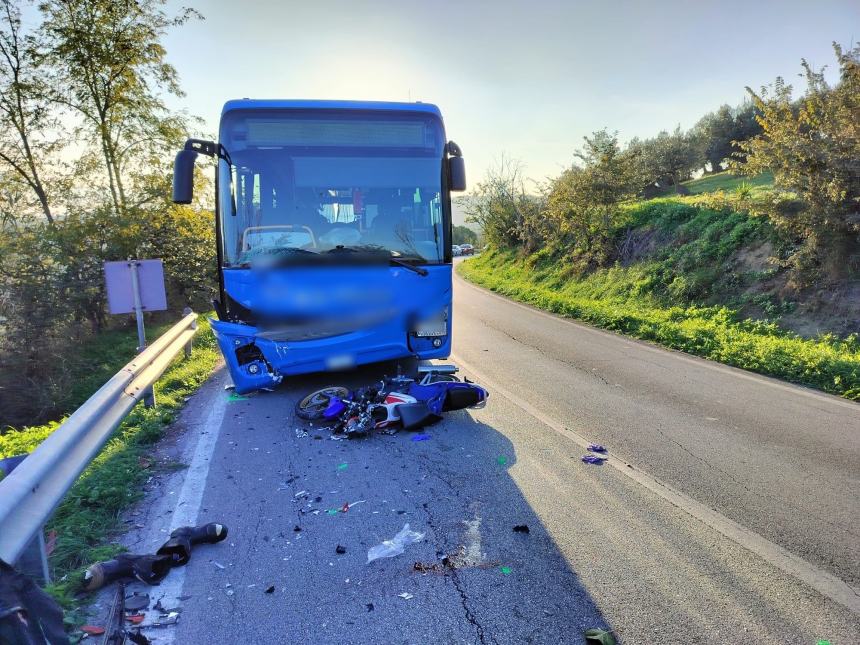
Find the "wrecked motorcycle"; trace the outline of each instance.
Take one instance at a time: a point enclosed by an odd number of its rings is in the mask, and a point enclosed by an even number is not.
[[[328,386],[312,392],[296,403],[296,416],[306,420],[322,420],[334,422],[332,431],[352,436],[367,434],[371,429],[384,429],[399,425],[404,429],[417,429],[441,419],[442,412],[459,409],[483,407],[489,393],[481,387],[467,380],[463,382],[453,374],[455,367],[440,368],[422,368],[418,379],[400,376],[382,379],[378,384],[352,391],[342,386]]]

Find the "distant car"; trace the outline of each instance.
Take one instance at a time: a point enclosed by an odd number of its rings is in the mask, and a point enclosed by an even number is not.
[[[452,245],[452,256],[457,257],[463,255],[461,246],[457,245]]]
[[[470,244],[462,244],[464,245],[460,245],[460,247],[462,255],[470,255],[474,254],[474,247]]]

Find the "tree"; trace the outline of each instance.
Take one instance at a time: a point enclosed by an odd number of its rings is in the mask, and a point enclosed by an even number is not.
[[[622,152],[616,133],[609,133],[606,129],[593,133],[592,137],[584,137],[585,145],[574,155],[582,162],[567,170],[550,184],[545,217],[553,223],[563,245],[570,248],[570,252],[583,266],[604,264],[609,258],[615,231],[619,203],[635,195],[641,187],[641,178],[638,167],[639,148]]]
[[[45,165],[50,155],[55,154],[58,145],[46,139],[46,132],[54,125],[54,121],[47,90],[47,76],[40,50],[38,38],[32,34],[25,34],[22,27],[20,10],[13,0],[0,0],[0,162],[10,170],[9,175],[24,183],[34,194],[45,217],[50,222],[54,221],[47,188],[44,181]]]
[[[488,170],[485,179],[478,183],[472,194],[460,198],[460,204],[464,207],[468,222],[478,224],[486,240],[495,247],[510,248],[524,244],[527,251],[533,250],[542,239],[541,231],[539,198],[528,194],[525,189],[525,182],[522,175],[522,168],[519,163],[503,157],[496,165]]]
[[[790,233],[798,242],[798,249],[788,260],[800,275],[813,276],[822,268],[829,277],[836,278],[848,271],[857,269],[857,253],[860,246],[860,45],[847,52],[834,42],[834,48],[840,68],[840,82],[831,88],[820,71],[816,71],[803,59],[802,66],[807,87],[804,96],[793,102],[791,86],[778,77],[771,88],[763,88],[759,93],[747,88],[759,113],[757,119],[762,128],[762,133],[741,144],[741,158],[732,165],[743,174],[756,175],[768,169],[773,172],[779,198],[760,206],[779,228]]]
[[[655,182],[667,182],[674,186],[677,192],[681,192],[680,185],[682,181],[689,179],[693,171],[701,167],[701,158],[694,138],[682,132],[679,125],[672,133],[661,131],[656,138],[643,142],[644,162]]]
[[[723,163],[730,158],[738,149],[737,144],[761,133],[761,128],[755,120],[755,106],[751,103],[746,103],[734,109],[726,105],[722,105],[717,111],[705,115],[693,128],[692,135],[701,147],[703,162],[710,164],[710,172],[720,172],[723,168]]]
[[[132,204],[126,179],[136,160],[153,156],[153,150],[176,146],[177,132],[186,130],[180,116],[168,114],[161,97],[164,93],[182,96],[176,71],[166,60],[166,51],[159,41],[169,27],[181,25],[198,13],[188,8],[175,17],[170,17],[162,10],[166,0],[47,0],[40,6],[45,18],[44,27],[50,46],[51,59],[58,69],[57,87],[65,88],[55,96],[57,100],[82,116],[85,131],[96,145],[102,158],[114,211],[121,214]]]
[[[456,245],[467,244],[477,245],[478,238],[477,233],[466,226],[457,225],[453,226],[452,243]]]

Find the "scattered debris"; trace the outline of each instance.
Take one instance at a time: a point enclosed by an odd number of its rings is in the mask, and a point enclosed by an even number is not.
[[[295,525],[293,531],[297,533],[302,531],[301,527],[297,525]]]
[[[80,627],[81,631],[88,635],[93,636],[102,635],[106,631],[104,627],[89,625],[84,625]]]
[[[228,397],[228,402],[244,401],[249,399],[248,398],[248,397],[241,395],[237,394],[233,391]]]
[[[335,550],[337,554],[345,554],[347,549],[343,546],[338,544]]]
[[[300,439],[303,438],[310,436],[308,432],[303,430],[300,428],[296,428],[295,431],[295,437]]]
[[[348,467],[348,463],[345,462],[338,465],[337,468],[338,471],[343,471],[347,469]]]
[[[501,573],[505,575],[509,575],[512,571],[511,567],[505,566],[501,566],[500,569]]]
[[[586,645],[616,645],[617,642],[611,631],[609,631],[599,628],[592,628],[584,631],[585,641]]]
[[[129,615],[126,615],[125,619],[130,623],[135,624],[140,624],[145,618],[145,614],[133,614]]]
[[[506,465],[508,460],[506,456],[502,455],[501,455],[499,456],[498,456],[496,462],[500,465]]]
[[[143,627],[162,627],[176,625],[178,622],[180,614],[177,612],[171,612],[165,616],[163,614],[161,620],[151,623],[147,625],[143,625]]]
[[[341,507],[340,511],[345,513],[349,511],[350,507],[350,505],[348,502],[344,502],[343,506]]]
[[[427,434],[416,434],[412,436],[411,441],[416,442],[424,441],[429,440],[431,439],[431,435]]]
[[[140,611],[147,608],[150,603],[150,596],[147,594],[139,594],[135,591],[130,595],[125,597],[124,602],[124,611]]]
[[[220,563],[216,561],[213,561],[213,565],[217,568],[221,570],[227,569],[226,568],[226,567]]]
[[[441,571],[443,566],[438,563],[427,564],[419,561],[416,561],[413,565],[413,570],[422,573],[438,572]]]
[[[529,534],[530,532],[529,526],[524,524],[522,525],[516,525],[512,528],[514,532]]]
[[[264,592],[264,593],[269,594],[270,594],[274,593],[275,589],[275,586],[273,585],[268,586]]]
[[[607,449],[603,446],[599,444],[589,444],[588,449],[589,451],[599,453],[606,453]]]
[[[602,465],[608,457],[604,455],[593,454],[589,453],[590,454],[583,455],[581,459],[583,462],[592,464],[597,465]]]
[[[372,603],[368,603],[366,604],[367,612],[371,612],[375,610],[374,604]]]
[[[303,490],[299,492],[293,495],[295,496],[293,497],[297,498],[301,496],[306,494],[308,492],[305,490]]]
[[[412,594],[405,592],[404,593],[398,594],[398,596],[406,600],[408,600],[414,597]]]
[[[406,545],[421,541],[425,534],[416,532],[410,530],[410,526],[407,522],[399,533],[390,540],[386,540],[370,549],[369,548],[367,564],[377,559],[393,557],[404,552]]]

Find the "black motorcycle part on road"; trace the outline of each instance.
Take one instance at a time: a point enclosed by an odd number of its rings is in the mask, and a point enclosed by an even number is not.
[[[147,584],[152,585],[161,582],[167,575],[172,567],[172,556],[120,554],[111,560],[95,563],[86,570],[83,580],[84,590],[93,591],[122,578],[135,578]]]
[[[192,547],[199,544],[213,544],[224,540],[227,536],[227,527],[217,523],[211,523],[195,527],[187,526],[176,529],[170,535],[170,539],[161,546],[155,553],[159,556],[167,556],[171,558],[172,566],[183,566],[190,560]]]
[[[397,407],[397,410],[400,415],[401,423],[404,430],[415,430],[436,422],[442,418],[433,413],[423,401],[422,403],[406,404],[402,404]]]

